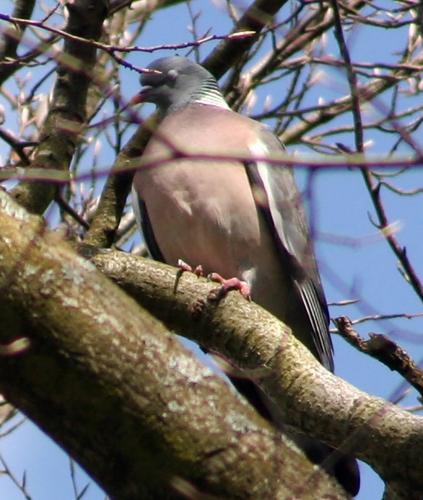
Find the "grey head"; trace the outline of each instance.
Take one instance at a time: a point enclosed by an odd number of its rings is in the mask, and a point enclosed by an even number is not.
[[[156,104],[161,112],[168,112],[193,102],[198,102],[228,108],[223,96],[213,75],[202,66],[184,57],[172,56],[155,60],[146,68],[151,72],[143,73],[140,78],[142,89],[135,102],[150,102]]]

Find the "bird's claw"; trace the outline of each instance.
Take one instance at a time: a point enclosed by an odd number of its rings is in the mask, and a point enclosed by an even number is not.
[[[198,277],[203,277],[204,275],[203,269],[201,265],[197,265],[194,269],[191,266],[181,259],[178,259],[177,265],[178,269],[175,280],[174,288],[173,292],[176,293],[180,278],[184,272],[189,272],[194,274]]]
[[[181,259],[178,259],[177,266],[179,269],[179,273],[181,274],[184,272],[190,272],[194,274],[198,277],[203,277],[204,273],[203,269],[201,265],[197,265],[194,269],[187,263]]]
[[[220,287],[210,292],[208,297],[210,301],[211,300],[218,301],[225,297],[229,291],[234,290],[238,290],[245,299],[249,301],[251,300],[251,290],[250,285],[246,282],[239,279],[235,277],[228,279],[223,278],[222,276],[217,273],[212,273],[208,275],[208,279],[220,283],[221,285]]]

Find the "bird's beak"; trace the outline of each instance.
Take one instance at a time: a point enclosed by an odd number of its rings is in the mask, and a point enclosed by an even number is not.
[[[130,101],[130,105],[134,105],[149,101],[148,100],[148,97],[152,87],[148,86],[146,86],[142,88],[142,89],[139,93],[133,96]]]

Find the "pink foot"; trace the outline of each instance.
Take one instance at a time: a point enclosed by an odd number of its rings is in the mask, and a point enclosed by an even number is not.
[[[194,269],[191,266],[181,259],[178,259],[177,267],[178,267],[181,275],[184,272],[190,272],[194,273],[197,277],[203,277],[204,275],[203,269],[201,265],[197,265]]]
[[[226,296],[227,293],[232,290],[238,290],[244,298],[250,301],[251,299],[251,289],[248,283],[242,281],[235,277],[228,279],[223,278],[222,276],[217,273],[212,273],[207,277],[211,280],[220,283],[221,287],[216,290],[211,292],[212,297],[209,297],[215,300],[219,300]]]

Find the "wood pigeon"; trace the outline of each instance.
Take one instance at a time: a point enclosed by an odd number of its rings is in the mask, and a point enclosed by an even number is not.
[[[192,265],[200,264],[206,274],[216,273],[225,278],[236,278],[243,293],[251,293],[251,298],[291,327],[294,333],[327,369],[333,371],[332,343],[328,331],[329,315],[309,236],[299,192],[290,169],[269,164],[264,158],[283,152],[283,147],[276,136],[263,125],[231,110],[225,100],[214,77],[206,69],[184,57],[173,56],[155,60],[140,79],[143,88],[132,102],[153,102],[163,117],[143,153],[143,165],[135,174],[133,188],[133,204],[152,258],[177,266],[180,259]],[[359,487],[359,474],[355,460],[342,456],[332,472],[350,494],[356,494]],[[271,418],[251,381],[237,379],[233,383],[266,417]],[[319,443],[318,450],[304,450],[316,459],[319,454],[328,455],[328,448]]]

